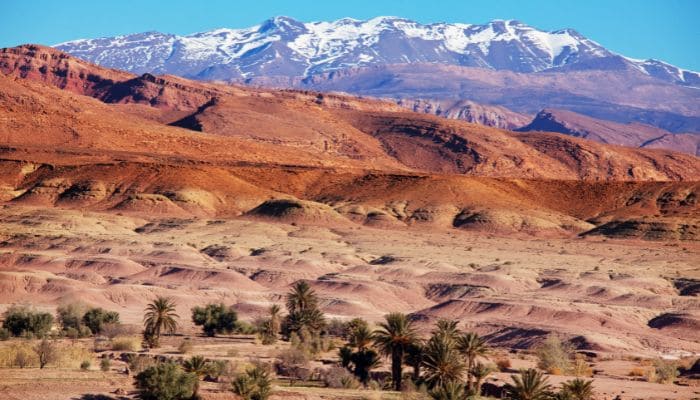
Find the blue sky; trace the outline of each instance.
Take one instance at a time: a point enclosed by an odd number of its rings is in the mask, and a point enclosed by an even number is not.
[[[73,39],[108,36],[154,30],[167,33],[184,34],[224,27],[239,28],[254,25],[272,16],[285,15],[304,21],[330,20],[345,17],[365,19],[380,15],[392,15],[416,20],[423,23],[442,22],[484,23],[494,19],[516,19],[538,28],[548,30],[572,28],[612,50],[633,58],[657,58],[685,68],[700,71],[700,0],[605,0],[555,1],[535,0],[511,1],[501,0],[411,1],[353,0],[279,1],[257,0],[238,1],[232,0],[195,1],[173,0],[168,1],[126,0],[116,1],[52,0],[3,0],[0,4],[0,48],[26,43],[54,44]]]

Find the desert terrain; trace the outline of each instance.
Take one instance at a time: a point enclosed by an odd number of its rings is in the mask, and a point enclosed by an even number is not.
[[[141,330],[144,308],[158,296],[171,297],[181,318],[177,336],[165,336],[161,347],[147,353],[181,359],[178,347],[186,337],[195,345],[186,354],[229,360],[241,366],[253,358],[272,360],[291,344],[285,341],[266,347],[252,333],[203,337],[189,318],[192,307],[223,302],[249,323],[265,316],[271,304],[285,304],[285,296],[295,282],[306,281],[316,293],[327,320],[361,318],[376,326],[391,312],[409,313],[421,335],[428,336],[436,321],[446,318],[483,337],[498,356],[511,358],[513,366],[492,374],[486,381],[500,386],[521,368],[536,366],[534,351],[553,333],[587,357],[598,399],[688,399],[700,397],[699,380],[683,375],[673,383],[655,383],[629,373],[661,358],[691,365],[700,354],[700,159],[688,153],[607,145],[556,133],[514,132],[409,112],[394,103],[335,94],[264,89],[196,82],[170,76],[136,75],[95,66],[50,48],[30,45],[0,50],[0,312],[20,303],[54,314],[57,306],[79,302],[119,313],[121,323]],[[0,368],[0,394],[11,399],[53,399],[132,398],[137,393],[116,350],[112,367],[98,372],[93,340],[61,338],[63,344],[84,349],[93,366],[82,370],[68,361],[41,369]],[[336,389],[287,384],[275,380],[273,398],[402,398],[404,393],[364,389]],[[217,383],[202,382],[202,396],[213,399],[236,398]],[[337,362],[337,351],[327,350],[312,360],[318,369]],[[556,384],[570,377],[555,373],[549,377]],[[15,338],[0,343],[0,349],[25,340]],[[385,357],[378,371],[389,371],[390,362]]]

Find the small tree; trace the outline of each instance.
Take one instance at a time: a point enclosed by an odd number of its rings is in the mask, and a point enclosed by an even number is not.
[[[38,358],[40,369],[43,369],[46,365],[55,361],[57,357],[57,352],[55,344],[44,338],[34,349],[35,352]]]
[[[82,319],[83,324],[88,327],[93,334],[99,334],[103,331],[105,324],[115,324],[119,322],[119,313],[114,311],[108,311],[101,308],[92,308],[85,313]]]
[[[227,307],[221,303],[219,304],[208,304],[204,307],[194,307],[192,310],[192,320],[196,326],[201,326],[206,336],[212,337],[217,334],[232,332],[236,327],[237,315],[232,307]]]
[[[172,362],[163,362],[147,368],[135,376],[135,384],[140,392],[139,397],[144,400],[188,400],[192,398],[197,380],[197,376],[193,373],[188,373],[182,370],[180,366]]]
[[[563,342],[556,335],[549,335],[546,339],[537,349],[538,367],[539,368],[552,374],[560,374],[565,373],[571,369],[571,360],[573,352],[570,346]]]

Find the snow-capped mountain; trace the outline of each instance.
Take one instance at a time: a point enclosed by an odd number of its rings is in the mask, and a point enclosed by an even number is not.
[[[221,29],[184,36],[151,32],[108,38],[76,40],[55,45],[59,49],[96,64],[139,73],[173,74],[200,79],[221,79],[225,80],[266,76],[306,77],[310,75],[349,68],[393,64],[420,63],[434,63],[529,73],[555,69],[606,69],[633,68],[664,81],[700,87],[700,74],[684,70],[656,60],[637,60],[626,58],[609,51],[597,43],[570,29],[546,32],[513,20],[496,20],[484,25],[438,23],[426,25],[397,17],[379,17],[364,21],[346,18],[331,22],[303,23],[287,17],[275,17],[259,25],[244,29]]]

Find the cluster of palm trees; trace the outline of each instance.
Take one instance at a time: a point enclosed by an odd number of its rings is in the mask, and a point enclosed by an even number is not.
[[[377,367],[380,363],[373,348],[390,359],[393,388],[401,391],[404,364],[413,368],[412,379],[415,384],[426,385],[432,398],[436,400],[464,400],[473,396],[479,396],[482,391],[482,385],[488,376],[496,370],[491,364],[485,363],[483,359],[491,352],[485,340],[475,333],[460,331],[456,321],[444,319],[438,320],[428,340],[420,339],[411,319],[407,315],[399,313],[390,313],[375,331],[370,331],[366,323],[360,320],[352,320],[348,335],[348,346],[339,349],[341,364],[346,367],[353,365],[355,374],[361,381],[366,382],[370,369]],[[563,383],[560,391],[555,391],[541,372],[529,369],[512,376],[513,382],[503,387],[507,399],[519,400],[591,400],[593,392],[592,381],[576,379]]]
[[[438,398],[444,398],[440,393],[447,392],[479,394],[483,380],[494,370],[477,359],[486,355],[489,349],[484,340],[474,333],[470,332],[463,333],[457,327],[457,321],[439,320],[429,339],[425,341],[420,339],[411,319],[406,314],[392,313],[386,316],[384,322],[380,323],[379,328],[371,334],[372,341],[380,353],[391,359],[392,383],[395,390],[402,390],[403,365],[412,366],[414,382],[426,384]]]
[[[481,393],[482,383],[496,369],[480,360],[489,354],[490,349],[483,338],[472,332],[462,332],[455,321],[444,319],[438,320],[429,338],[422,341],[409,316],[401,313],[391,313],[372,331],[366,321],[355,319],[346,324],[348,344],[339,350],[341,364],[353,373],[364,385],[368,383],[371,370],[380,365],[380,354],[390,359],[393,388],[398,391],[403,387],[403,370],[406,365],[413,369],[412,379],[415,384],[423,384],[427,386],[432,397],[437,400],[462,400]],[[305,281],[298,281],[286,297],[287,315],[283,320],[279,306],[273,305],[270,309],[270,316],[264,325],[264,335],[275,340],[280,330],[287,335],[303,332],[320,335],[325,326],[325,317],[319,308],[317,295]],[[513,382],[504,387],[506,397],[513,400],[589,400],[592,396],[592,381],[577,379],[563,383],[560,391],[555,393],[542,373],[533,369],[529,369],[512,376]],[[162,334],[175,332],[178,326],[175,304],[171,298],[159,297],[146,307],[144,318],[144,339],[149,346],[157,347]],[[186,368],[196,373],[203,371],[203,359],[196,358]]]

